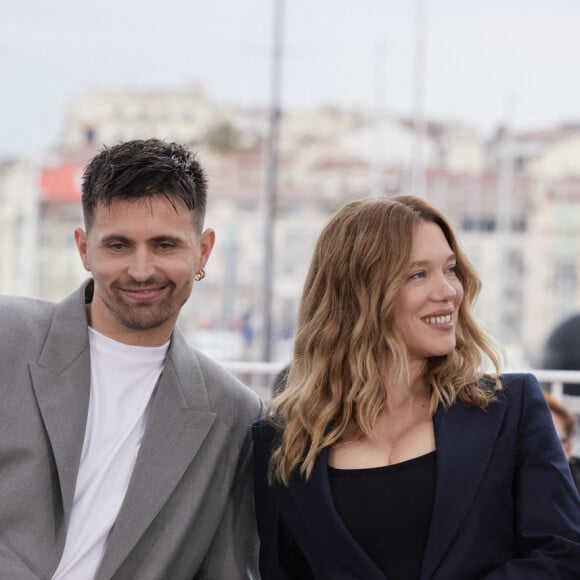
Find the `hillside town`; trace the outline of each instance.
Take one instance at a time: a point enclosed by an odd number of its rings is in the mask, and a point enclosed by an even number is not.
[[[156,137],[187,144],[199,157],[209,176],[209,205],[206,224],[217,232],[217,243],[204,280],[183,312],[179,323],[191,340],[222,360],[259,360],[262,319],[268,108],[241,108],[217,102],[198,84],[178,90],[149,92],[118,90],[86,93],[70,101],[63,116],[59,141],[50,149],[22,158],[0,160],[0,291],[58,299],[72,290],[86,276],[77,257],[72,232],[81,223],[80,180],[85,162],[103,145],[129,139]],[[454,121],[428,119],[424,128],[424,196],[450,216],[460,231],[464,246],[484,284],[477,308],[478,317],[505,348],[508,366],[540,366],[544,344],[554,327],[580,308],[580,121],[515,133],[501,126],[491,135],[481,135],[473,128]],[[282,111],[272,254],[274,360],[286,360],[292,341],[297,303],[315,239],[332,212],[344,202],[363,197],[413,193],[413,160],[416,153],[416,127],[412,119],[327,106],[309,110]]]

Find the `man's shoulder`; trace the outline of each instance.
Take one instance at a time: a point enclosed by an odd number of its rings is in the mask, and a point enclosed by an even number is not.
[[[250,414],[261,412],[263,406],[260,398],[253,390],[248,387],[226,369],[219,363],[198,350],[192,347],[191,351],[198,363],[205,380],[209,397],[215,405],[221,408],[225,406],[240,409],[247,409]]]
[[[47,300],[31,297],[1,294],[0,297],[0,308],[7,311],[25,311],[41,309],[54,308],[55,303]]]
[[[239,392],[243,395],[247,395],[250,390],[238,379],[221,364],[195,348],[190,346],[191,352],[199,365],[206,381],[216,386],[216,388],[231,390]]]
[[[21,328],[29,324],[40,325],[44,324],[52,317],[56,304],[50,301],[41,299],[20,296],[0,295],[0,316],[3,328],[5,328],[12,323],[17,325]]]

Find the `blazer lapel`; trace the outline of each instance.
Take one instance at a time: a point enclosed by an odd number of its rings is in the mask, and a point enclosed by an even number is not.
[[[180,332],[176,329],[166,358],[164,370],[156,388],[151,404],[147,426],[125,498],[109,538],[105,555],[96,578],[101,579],[110,578],[130,552],[168,499],[204,441],[216,417],[215,413],[210,410],[204,377],[195,357]]]
[[[337,560],[341,570],[347,571],[352,575],[340,577],[346,579],[385,580],[385,577],[352,536],[337,511],[333,499],[328,474],[328,458],[329,448],[324,448],[318,457],[311,477],[306,483],[301,479],[294,480],[287,489],[292,501],[288,509],[297,512],[301,522],[305,522],[316,534],[318,541],[325,546],[327,553]]]
[[[479,484],[486,471],[504,416],[504,406],[499,402],[494,402],[484,411],[457,403],[448,409],[439,409],[434,416],[434,424],[437,454],[437,470],[435,499],[429,537],[422,566],[421,580],[426,580],[432,576],[459,529],[460,525],[474,498]]]
[[[84,286],[64,301],[57,305],[51,325],[38,360],[29,362],[31,379],[38,405],[52,449],[57,470],[62,498],[64,521],[68,521],[74,497],[74,493],[85,431],[90,391],[90,358],[84,296]]]

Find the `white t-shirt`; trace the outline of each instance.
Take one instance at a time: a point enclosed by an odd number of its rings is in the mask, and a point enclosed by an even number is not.
[[[88,580],[94,578],[106,548],[107,539],[125,496],[146,425],[149,402],[162,370],[169,343],[159,347],[142,347],[123,344],[109,338],[89,328],[91,371],[90,395],[87,422],[73,504],[64,550],[53,580]]]

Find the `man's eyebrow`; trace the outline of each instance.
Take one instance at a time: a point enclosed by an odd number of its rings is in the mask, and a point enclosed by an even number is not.
[[[174,243],[179,244],[184,242],[184,238],[179,236],[172,235],[166,234],[168,235],[162,235],[156,236],[147,241],[155,243],[165,242],[169,241]]]
[[[113,241],[127,243],[131,242],[128,238],[122,235],[114,234],[110,234],[101,238],[101,243],[107,243]]]
[[[147,240],[148,243],[155,243],[166,242],[183,243],[184,239],[178,236],[168,234],[156,236]],[[130,243],[133,241],[131,239],[119,234],[109,234],[101,239],[101,243],[107,243],[113,241],[121,242],[126,243]]]

